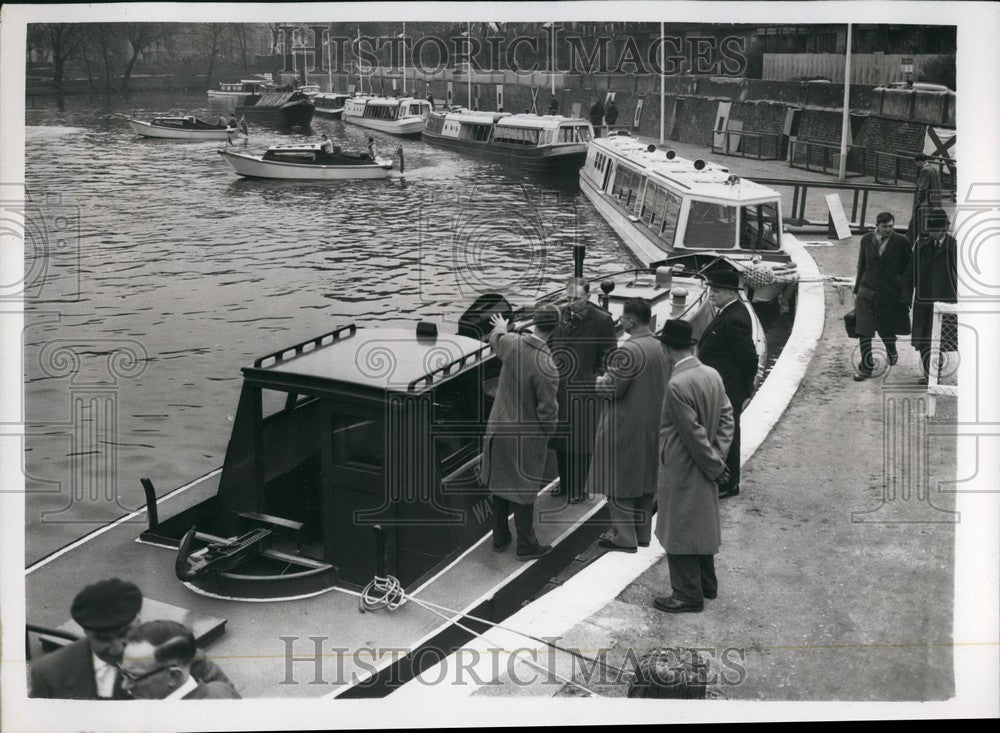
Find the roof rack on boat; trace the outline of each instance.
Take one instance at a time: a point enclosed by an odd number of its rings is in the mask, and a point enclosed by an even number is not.
[[[259,358],[254,361],[254,368],[261,368],[267,360],[274,360],[265,366],[270,367],[332,344],[355,335],[357,330],[357,325],[352,323],[322,335]],[[345,331],[349,332],[346,337],[342,337]]]
[[[485,352],[490,349],[490,345],[486,343],[481,347],[473,352],[457,358],[445,364],[430,371],[423,376],[413,380],[408,385],[407,392],[414,392],[420,385],[429,386],[433,384],[435,375],[448,376],[456,367],[460,369],[464,367],[469,363],[474,363],[480,361]]]

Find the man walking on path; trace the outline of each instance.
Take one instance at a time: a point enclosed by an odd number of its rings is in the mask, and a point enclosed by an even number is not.
[[[608,103],[605,114],[605,119],[609,128],[615,125],[618,118],[619,112],[618,108],[614,99],[612,98]]]
[[[605,362],[607,355],[616,345],[613,320],[608,312],[589,301],[589,282],[575,277],[569,280],[565,288],[567,303],[561,314],[561,321],[549,344],[553,358],[559,370],[559,427],[554,441],[560,481],[554,495],[567,495],[570,503],[582,502],[599,416],[599,401],[595,391],[596,378],[605,372]]]
[[[651,310],[649,303],[642,299],[631,299],[624,304],[621,324],[631,337],[609,355],[606,375],[597,380],[597,392],[610,395],[612,402],[604,409],[598,426],[593,457],[587,480],[587,493],[603,493],[607,496],[611,528],[598,542],[604,549],[636,552],[637,546],[648,546],[650,542],[652,507],[656,492],[658,433],[664,389],[669,375],[669,366],[664,348],[650,330]]]
[[[559,311],[554,305],[546,304],[538,307],[534,320],[534,332],[530,334],[508,334],[506,321],[497,313],[490,319],[494,327],[488,341],[502,363],[496,395],[485,434],[480,481],[492,493],[495,518],[493,550],[502,553],[512,541],[508,521],[512,503],[517,537],[516,552],[518,560],[529,560],[544,556],[552,547],[538,543],[533,526],[534,502],[542,483],[549,438],[555,428],[558,412],[556,400],[559,377],[546,341],[559,322]]]
[[[657,496],[658,508],[656,536],[667,553],[672,595],[654,599],[654,607],[670,613],[702,611],[705,598],[715,599],[718,591],[713,559],[721,544],[718,486],[728,479],[725,459],[733,433],[732,410],[721,378],[715,370],[702,364],[692,353],[694,341],[690,323],[679,319],[668,320],[658,337],[666,346],[672,373],[665,390],[662,412]]]
[[[931,162],[930,158],[924,154],[919,154],[914,158],[918,170],[916,180],[912,211],[907,233],[910,245],[914,245],[918,239],[927,233],[925,223],[929,210],[941,206],[942,200],[942,182],[939,168]]]
[[[949,222],[946,212],[940,208],[930,210],[926,223],[928,233],[915,244],[907,286],[913,288],[913,328],[911,343],[920,353],[923,375],[922,382],[926,383],[930,371],[932,347],[937,347],[940,352],[957,351],[957,314],[942,314],[941,344],[932,344],[933,302],[957,303],[957,243],[954,237],[948,233]]]
[[[894,219],[890,212],[880,212],[876,219],[876,230],[863,236],[860,243],[857,273],[854,289],[856,326],[861,356],[855,381],[862,381],[871,377],[875,367],[872,352],[872,339],[877,332],[884,343],[889,366],[895,365],[898,359],[896,336],[910,333],[909,308],[909,292],[907,286],[907,274],[911,257],[911,246],[905,237],[893,231]]]
[[[708,277],[709,298],[716,311],[716,316],[703,333],[698,347],[698,356],[702,363],[716,370],[722,378],[726,394],[732,406],[734,422],[733,438],[726,457],[726,462],[730,478],[720,489],[720,498],[738,495],[740,491],[740,417],[746,402],[752,397],[758,366],[758,357],[752,335],[752,324],[749,312],[739,296],[739,275],[734,271],[722,271]]]

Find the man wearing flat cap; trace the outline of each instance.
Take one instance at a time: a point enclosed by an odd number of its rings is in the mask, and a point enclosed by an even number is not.
[[[665,346],[672,371],[665,390],[660,428],[660,449],[657,488],[658,513],[655,534],[667,554],[672,594],[654,599],[655,608],[671,613],[703,611],[704,599],[716,598],[718,588],[713,559],[721,544],[718,486],[728,478],[725,459],[733,434],[733,413],[719,373],[700,362],[693,352],[694,341],[690,324],[680,319],[667,320],[658,337]]]
[[[726,457],[730,478],[720,489],[720,498],[737,495],[740,491],[740,417],[744,405],[752,395],[759,362],[752,334],[752,321],[746,306],[739,296],[739,277],[738,272],[727,270],[708,276],[709,299],[716,310],[716,316],[703,333],[698,348],[698,358],[704,364],[716,370],[722,378],[726,393],[733,410],[734,427],[733,438]]]
[[[71,606],[71,617],[84,629],[85,637],[32,662],[30,672],[30,696],[39,698],[124,700],[131,698],[122,688],[119,668],[128,634],[141,623],[139,614],[144,598],[136,584],[115,578],[101,581],[88,586],[78,593]],[[217,681],[232,686],[225,674],[199,651],[192,665],[192,674],[204,681]]]
[[[540,545],[533,528],[534,502],[542,485],[549,438],[555,429],[558,413],[556,398],[559,376],[546,342],[559,322],[559,310],[552,303],[537,306],[533,322],[533,333],[507,333],[507,322],[500,314],[491,317],[493,329],[488,341],[502,363],[496,395],[485,434],[480,469],[480,482],[492,494],[495,519],[493,550],[503,553],[512,541],[508,520],[513,505],[516,534],[516,555],[518,560],[527,561],[542,557],[551,550],[551,545]]]

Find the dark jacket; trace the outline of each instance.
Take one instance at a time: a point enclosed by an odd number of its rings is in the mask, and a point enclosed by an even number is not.
[[[910,333],[907,275],[911,257],[911,248],[907,238],[897,233],[890,234],[884,253],[880,256],[874,233],[863,235],[860,245],[856,279],[854,289],[855,297],[856,332],[863,337],[872,337],[877,332],[882,335],[897,335]]]
[[[30,669],[30,697],[41,698],[94,700],[98,699],[90,644],[85,637],[31,662]],[[192,676],[202,682],[211,682],[228,686],[236,694],[231,683],[221,669],[210,660],[199,649],[191,668]],[[132,698],[121,687],[119,675],[112,699],[123,700]]]
[[[908,274],[908,292],[913,292],[913,331],[911,340],[914,347],[929,346],[931,337],[933,308],[933,302],[957,303],[957,242],[953,236],[946,234],[940,246],[929,236],[921,238],[916,244]],[[946,345],[943,350],[954,350]]]
[[[599,100],[589,109],[589,115],[591,123],[595,126],[602,124],[605,113],[605,109],[603,105]]]
[[[606,109],[605,114],[606,121],[608,125],[614,125],[618,117],[619,111],[616,104],[613,99],[609,103]]]
[[[753,394],[754,382],[758,368],[758,357],[752,335],[752,324],[750,316],[741,300],[737,299],[726,305],[706,328],[699,343],[698,358],[703,364],[716,370],[722,378],[726,394],[735,412],[740,413],[744,402]]]

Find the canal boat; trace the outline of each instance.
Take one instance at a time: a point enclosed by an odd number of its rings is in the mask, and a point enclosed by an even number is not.
[[[730,268],[738,271],[754,302],[786,301],[794,296],[798,276],[796,266],[781,244],[794,238],[782,226],[780,193],[732,173],[728,167],[677,157],[674,152],[643,144],[624,134],[591,140],[585,163],[579,174],[580,189],[625,243],[631,254],[644,266],[681,263],[692,269]]]
[[[304,696],[368,697],[386,695],[468,640],[473,615],[500,623],[596,540],[606,513],[603,498],[572,504],[552,494],[556,479],[540,490],[535,504],[538,541],[554,546],[547,556],[525,562],[492,550],[492,503],[477,479],[481,445],[502,364],[484,337],[492,313],[501,313],[523,329],[533,316],[533,307],[516,309],[499,294],[483,294],[452,327],[424,321],[414,328],[360,327],[351,323],[263,356],[242,369],[243,382],[223,466],[159,498],[151,480],[142,479],[146,505],[30,566],[25,573],[29,634],[56,643],[79,632],[68,619],[70,600],[81,584],[80,567],[89,578],[120,577],[138,582],[145,596],[144,618],[183,618],[245,698]],[[614,316],[618,331],[623,304],[631,297],[649,298],[660,326],[669,317],[689,319],[698,335],[712,318],[704,278],[665,267],[624,271],[594,281],[594,298]],[[561,290],[544,300],[564,305]]]
[[[315,114],[333,119],[341,119],[346,102],[352,98],[352,95],[339,93],[325,93],[321,92],[314,97],[313,101],[315,105]]]
[[[310,127],[315,108],[313,101],[303,93],[296,91],[270,91],[262,94],[243,97],[235,109],[237,117],[244,116],[250,121],[282,128],[302,127],[306,128]]]
[[[431,105],[427,100],[408,97],[401,98],[373,97],[354,97],[345,102],[342,118],[345,122],[378,131],[401,136],[418,136],[423,130],[431,111]]]
[[[252,155],[227,147],[218,151],[240,176],[275,179],[325,181],[336,180],[387,178],[394,164],[393,158],[373,157],[367,152],[346,152],[335,146],[331,151],[324,150],[320,144],[300,144],[270,147],[263,155]]]
[[[192,115],[185,116],[165,116],[155,117],[147,122],[133,117],[127,118],[127,122],[136,134],[145,137],[181,140],[226,140],[232,134],[237,132],[237,128],[211,123]]]
[[[456,111],[431,112],[422,136],[424,142],[515,166],[522,170],[538,172],[562,172],[576,174],[586,160],[588,143],[593,137],[593,129],[589,121],[555,115],[540,116],[534,115],[471,111],[460,109]]]
[[[254,77],[241,80],[237,82],[219,82],[219,89],[209,89],[206,94],[211,98],[219,98],[223,99],[236,98],[249,95],[257,95],[261,93],[272,85],[272,81],[268,78],[260,77]]]

